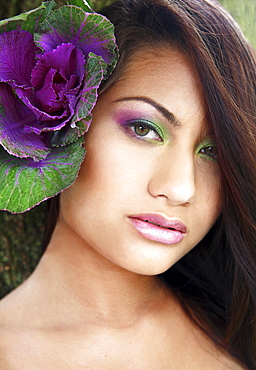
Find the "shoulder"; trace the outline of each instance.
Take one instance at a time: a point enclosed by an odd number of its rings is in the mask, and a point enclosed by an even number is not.
[[[216,370],[214,369],[223,370],[244,370],[247,368],[241,364],[237,359],[233,357],[226,351],[222,348],[218,346],[203,332],[198,328],[194,328],[192,333],[191,344],[191,352],[193,357],[197,360],[199,365],[198,369],[204,368],[205,364],[207,364],[207,370]]]
[[[176,335],[173,337],[172,342],[169,342],[171,348],[176,347],[176,355],[175,358],[178,359],[178,366],[170,367],[170,369],[195,370],[208,368],[207,370],[243,370],[248,369],[240,363],[237,359],[233,357],[226,351],[214,343],[210,338],[184,311],[182,306],[177,302],[176,310],[175,323],[171,322],[167,332],[171,333],[174,327]],[[173,351],[171,355],[175,354]]]
[[[0,369],[9,370],[31,370],[38,368],[35,361],[33,360],[34,356],[33,354],[38,352],[37,348],[42,347],[40,343],[40,337],[32,328],[30,311],[26,309],[26,305],[24,301],[20,300],[19,292],[14,291],[0,301]]]
[[[104,342],[103,348],[101,347],[102,341],[102,331],[100,331],[95,345],[95,337],[92,342],[89,335],[75,331],[69,333],[49,326],[49,314],[44,321],[44,315],[39,315],[38,307],[35,313],[31,307],[36,306],[35,302],[31,303],[23,290],[16,290],[0,302],[0,369],[9,370],[28,370],[54,368],[62,369],[68,366],[73,369],[78,368],[74,365],[82,355],[82,364],[91,363],[90,357],[92,353],[96,353],[97,360],[91,368],[95,369],[101,369],[105,367],[107,359],[115,358],[117,354],[115,348],[122,348],[122,366],[106,367],[107,368],[120,368],[127,370],[138,368],[142,370],[154,370],[159,368],[169,370],[197,370],[201,369],[214,370],[240,370],[245,369],[225,352],[220,350],[213,342],[178,309],[172,320],[167,319],[171,314],[166,314],[164,321],[154,329],[147,330],[152,324],[144,326],[140,335],[131,334],[131,340],[127,346],[127,338],[122,342],[116,333]],[[99,358],[105,349],[105,343],[112,343],[108,357],[103,359],[99,367]],[[131,345],[134,350],[134,357],[126,362],[124,358],[129,359]],[[136,337],[140,337],[137,344]]]
[[[20,340],[20,332],[17,317],[18,319],[19,313],[19,305],[14,302],[11,294],[3,298],[0,302],[0,368],[8,370],[14,369],[12,362],[12,358],[17,358],[17,354],[15,348],[18,348],[18,343]]]

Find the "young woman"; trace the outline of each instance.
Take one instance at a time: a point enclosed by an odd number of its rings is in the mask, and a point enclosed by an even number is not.
[[[120,52],[119,62],[113,74],[102,86],[100,95],[93,113],[93,123],[85,138],[86,156],[76,182],[60,195],[53,206],[52,217],[47,248],[38,266],[30,278],[0,303],[0,367],[4,369],[206,369],[256,369],[255,320],[256,304],[255,201],[255,89],[256,85],[255,66],[249,47],[234,22],[215,0],[140,1],[116,2],[103,12],[114,23]]]

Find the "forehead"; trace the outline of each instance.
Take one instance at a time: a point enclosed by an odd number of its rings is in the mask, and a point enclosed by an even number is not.
[[[205,117],[205,107],[202,88],[197,71],[190,57],[183,52],[176,48],[164,47],[156,49],[141,49],[134,54],[126,63],[123,72],[117,81],[108,91],[109,99],[113,99],[124,98],[133,96],[142,97],[147,97],[157,102],[170,111],[175,113],[182,121],[194,114],[198,116]]]

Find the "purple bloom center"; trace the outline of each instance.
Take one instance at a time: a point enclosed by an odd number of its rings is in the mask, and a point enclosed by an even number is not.
[[[22,157],[31,157],[35,159],[40,159],[46,156],[49,152],[46,141],[42,142],[39,155],[37,139],[34,134],[39,135],[44,131],[58,130],[71,120],[74,113],[77,102],[81,95],[85,72],[84,71],[85,59],[81,51],[70,43],[63,43],[50,52],[43,53],[35,44],[32,36],[28,31],[16,31],[6,32],[0,35],[0,83],[0,103],[4,113],[0,119],[0,142],[10,153]],[[13,110],[17,111],[16,115],[8,113]],[[18,116],[18,110],[22,113],[22,118]],[[21,142],[17,145],[17,136]],[[6,89],[9,84],[10,88]],[[34,148],[37,148],[35,153]]]

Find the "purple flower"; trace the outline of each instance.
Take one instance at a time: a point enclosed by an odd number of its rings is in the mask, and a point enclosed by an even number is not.
[[[42,140],[40,155],[36,149],[39,138],[29,134],[34,133],[38,135],[45,131],[58,130],[66,124],[74,114],[75,107],[81,94],[81,88],[84,76],[84,58],[80,50],[75,48],[72,44],[62,44],[52,51],[43,54],[36,60],[36,54],[39,50],[34,43],[33,36],[26,31],[11,31],[0,35],[0,81],[6,83],[0,85],[0,102],[6,113],[0,117],[2,143],[9,153],[23,157],[44,158],[50,151]],[[17,144],[23,148],[15,148]]]
[[[83,135],[89,128],[92,116],[91,112],[97,100],[97,92],[101,81],[113,70],[117,57],[117,51],[112,24],[104,17],[96,13],[85,12],[80,6],[64,6],[53,12],[53,2],[44,2],[38,9],[0,22],[0,177],[2,181],[0,189],[0,208],[12,212],[24,212],[44,200],[55,195],[69,186],[75,181],[81,164],[84,158]]]
[[[71,27],[67,32],[67,25],[63,23],[58,27],[51,22],[47,22],[42,26],[48,28],[42,32],[36,44],[33,34],[24,30],[14,30],[0,34],[0,143],[10,154],[21,157],[30,157],[37,161],[46,157],[50,151],[51,137],[55,131],[59,131],[66,126],[65,131],[61,131],[58,135],[63,135],[67,138],[71,137],[74,142],[74,135],[69,133],[69,130],[76,127],[76,122],[86,118],[94,106],[97,96],[96,91],[103,77],[105,62],[111,62],[111,54],[108,49],[108,39],[101,40],[101,32],[94,32],[99,25],[88,18],[96,15],[90,13],[86,13],[80,10],[79,16],[83,15],[83,22],[72,25],[72,19],[70,19]],[[98,70],[94,71],[93,77],[97,76],[96,83],[86,68],[91,52],[96,53]],[[65,11],[69,10],[74,19],[77,11],[75,7],[63,7]],[[77,138],[83,134],[88,127],[76,131]],[[59,140],[60,145],[66,145],[68,141]],[[86,111],[81,105],[86,105]]]

